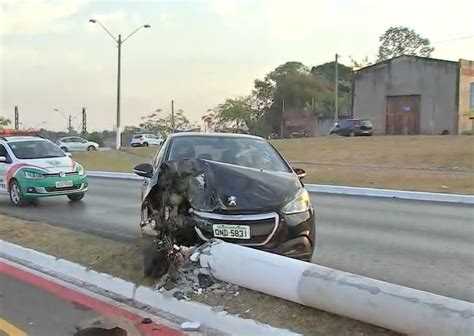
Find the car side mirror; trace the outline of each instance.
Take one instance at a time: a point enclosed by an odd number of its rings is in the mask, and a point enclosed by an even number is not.
[[[153,174],[153,166],[150,164],[147,163],[143,163],[136,166],[135,166],[133,170],[136,175],[147,178],[151,178]]]
[[[72,154],[69,152],[65,152],[65,155],[68,157],[72,157]]]
[[[6,163],[8,161],[6,157],[4,156],[0,156],[0,163]]]
[[[307,175],[306,171],[300,168],[293,168],[294,172],[295,172],[299,179],[302,179],[306,177]]]

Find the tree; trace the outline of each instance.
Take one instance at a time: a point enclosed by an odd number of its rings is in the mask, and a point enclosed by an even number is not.
[[[254,127],[253,122],[253,112],[251,105],[251,98],[246,96],[247,97],[239,97],[232,99],[228,99],[222,104],[218,105],[215,109],[215,116],[216,124],[217,128],[231,128],[236,131],[242,131],[251,129]]]
[[[156,112],[158,113],[153,113],[141,119],[145,121],[139,125],[144,131],[159,134],[167,135],[173,132],[173,121],[172,114],[170,113],[162,117],[159,116],[160,111]],[[190,122],[184,114],[184,110],[178,110],[174,117],[174,131],[183,131],[187,130],[190,126]]]
[[[399,26],[401,27],[390,27],[384,34],[380,36],[379,40],[381,44],[378,51],[378,61],[386,60],[395,57],[403,55],[413,55],[426,57],[430,57],[435,48],[430,45],[429,39],[422,37],[411,28]]]
[[[8,126],[11,122],[9,119],[2,117],[0,117],[0,129],[3,129],[4,126]]]

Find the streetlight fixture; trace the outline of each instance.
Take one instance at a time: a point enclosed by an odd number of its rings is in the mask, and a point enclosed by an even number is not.
[[[118,59],[117,82],[117,89],[116,126],[116,149],[119,150],[121,146],[121,125],[120,104],[121,82],[121,50],[122,44],[141,29],[144,28],[151,28],[150,24],[140,25],[126,37],[122,40],[121,34],[119,34],[117,39],[99,20],[93,19],[88,20],[90,23],[99,24],[102,28],[114,41],[117,45],[118,51]]]

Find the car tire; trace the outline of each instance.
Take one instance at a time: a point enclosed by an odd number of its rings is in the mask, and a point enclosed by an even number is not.
[[[71,194],[67,195],[67,196],[71,202],[76,202],[80,201],[84,198],[85,194],[86,193],[74,193],[76,194]]]
[[[60,149],[64,152],[68,152],[68,149],[65,147],[60,147]]]
[[[145,147],[149,147],[149,145],[146,141],[145,143],[143,143],[144,148]]]
[[[93,146],[89,146],[88,148],[87,146],[87,151],[96,151],[97,149]]]
[[[13,180],[9,188],[9,194],[12,204],[18,207],[23,207],[30,204],[30,202],[24,199],[21,190],[19,183],[15,180]]]
[[[356,132],[352,131],[349,133],[349,137],[354,137],[355,135],[355,133]]]

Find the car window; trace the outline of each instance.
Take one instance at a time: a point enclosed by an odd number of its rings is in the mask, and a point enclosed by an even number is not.
[[[162,145],[159,150],[158,150],[156,155],[154,159],[152,164],[155,169],[157,169],[161,161],[167,146],[166,145]]]
[[[134,139],[139,139],[143,137],[143,135],[139,134],[138,135],[134,135],[133,138]]]
[[[64,157],[65,155],[63,151],[58,147],[52,143],[48,141],[42,140],[33,140],[29,141],[21,141],[8,143],[8,145],[18,159],[36,159],[47,158]]]
[[[262,139],[231,137],[214,137],[210,136],[202,137],[179,137],[172,140],[170,146],[168,160],[189,159],[195,158],[216,161],[243,166],[251,168],[273,171],[290,172],[289,168],[272,146]]]
[[[8,157],[8,154],[5,147],[4,146],[0,144],[0,156],[7,157]]]

